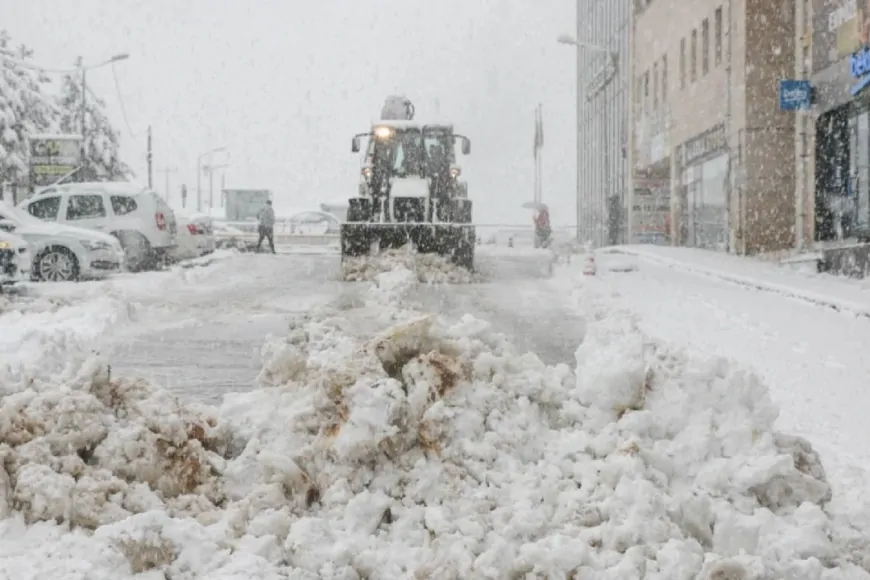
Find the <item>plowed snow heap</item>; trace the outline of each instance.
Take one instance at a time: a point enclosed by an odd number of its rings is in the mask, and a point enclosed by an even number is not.
[[[286,337],[268,339],[260,389],[228,397],[220,411],[182,403],[146,382],[109,377],[102,363],[94,359],[67,377],[18,385],[0,403],[0,577],[119,579],[150,571],[148,578],[307,578],[378,579],[423,578],[801,579],[870,578],[867,538],[829,514],[830,491],[820,461],[806,441],[773,432],[776,411],[756,378],[719,360],[697,361],[647,342],[627,316],[588,299],[591,324],[574,373],[566,366],[548,367],[532,354],[521,355],[483,322],[466,317],[456,322],[401,308],[403,292],[417,281],[406,268],[378,275],[367,306],[340,311],[323,309],[295,322]]]

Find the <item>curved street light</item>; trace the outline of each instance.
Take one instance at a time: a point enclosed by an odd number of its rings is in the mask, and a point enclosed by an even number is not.
[[[198,155],[197,160],[197,212],[202,212],[202,199],[201,178],[203,170],[202,161],[204,157],[213,155],[214,153],[227,151],[226,146],[220,146],[204,152]]]
[[[584,93],[587,93],[586,101],[603,92],[617,74],[619,69],[619,53],[606,48],[579,40],[582,24],[580,5],[578,0],[577,13],[577,35],[561,34],[555,39],[558,43],[575,47],[577,52],[576,59],[576,203],[576,242],[581,243],[581,214],[582,184],[580,159],[582,147],[582,138],[580,132],[580,122],[582,115]],[[581,84],[582,80],[582,61],[581,54],[583,50],[588,50],[608,54],[611,66],[611,72],[595,87],[584,89]],[[605,125],[604,137],[605,173],[605,196],[609,200],[612,189],[612,177],[610,173],[610,156],[609,105],[605,96],[603,116]]]

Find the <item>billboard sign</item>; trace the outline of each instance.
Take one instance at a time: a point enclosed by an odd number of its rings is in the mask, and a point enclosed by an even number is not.
[[[820,71],[856,52],[870,41],[870,0],[814,0],[813,11],[813,71]]]
[[[267,200],[271,199],[271,191],[263,189],[224,189],[223,193],[226,205],[226,219],[230,221],[242,221],[255,219]]]
[[[31,187],[42,187],[50,185],[79,167],[81,163],[81,135],[57,135],[37,134],[29,137],[29,158]]]

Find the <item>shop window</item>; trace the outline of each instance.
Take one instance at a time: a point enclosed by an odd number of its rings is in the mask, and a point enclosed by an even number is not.
[[[649,88],[650,90],[649,81],[649,73],[648,71],[643,74],[643,105],[645,111],[649,108]]]
[[[715,66],[721,65],[722,60],[723,28],[723,11],[721,6],[715,10],[714,19],[714,60]]]
[[[709,20],[705,18],[702,23],[701,34],[701,58],[702,74],[705,75],[709,72],[710,58],[710,39]]]

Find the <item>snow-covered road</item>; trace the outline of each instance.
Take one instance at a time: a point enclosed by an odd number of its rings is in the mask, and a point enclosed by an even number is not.
[[[756,371],[764,380],[781,411],[778,425],[782,430],[806,436],[822,453],[829,469],[839,472],[848,482],[852,465],[870,469],[870,422],[866,416],[870,405],[870,356],[866,353],[870,340],[870,319],[747,287],[707,276],[690,273],[636,257],[603,254],[598,256],[602,274],[594,281],[626,308],[638,314],[641,328],[650,335],[696,351],[732,358]],[[635,271],[611,273],[610,266],[635,265]],[[854,472],[855,481],[867,478]]]
[[[103,353],[109,354],[114,374],[142,376],[181,395],[216,404],[225,393],[250,389],[262,365],[260,351],[267,334],[283,335],[292,316],[320,304],[346,305],[358,300],[366,284],[338,282],[338,256],[317,254],[249,255],[229,256],[201,269],[180,272],[156,273],[89,284],[33,287],[32,295],[81,300],[101,293],[120,295],[135,305],[134,319],[108,325],[95,343]],[[491,322],[495,330],[507,334],[522,351],[536,352],[548,364],[565,363],[573,366],[574,352],[583,335],[583,322],[564,287],[550,280],[523,277],[522,267],[507,260],[498,273],[503,280],[491,280],[483,284],[421,285],[408,296],[428,312],[466,313]]]

